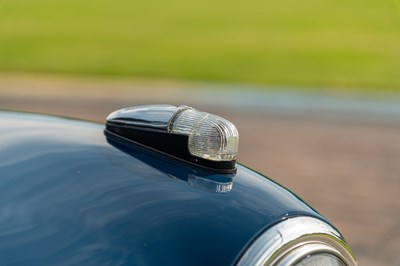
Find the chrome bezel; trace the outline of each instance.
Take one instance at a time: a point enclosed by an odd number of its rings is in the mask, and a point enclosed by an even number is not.
[[[265,265],[278,266],[287,266],[292,265],[309,255],[324,253],[332,255],[336,257],[346,265],[351,266],[358,265],[349,247],[339,232],[328,224],[318,219],[310,217],[293,217],[285,220],[271,227],[256,239],[246,251],[237,264],[238,266],[247,265],[254,265],[261,266]]]

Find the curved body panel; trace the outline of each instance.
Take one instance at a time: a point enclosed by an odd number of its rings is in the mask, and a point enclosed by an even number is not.
[[[69,265],[74,264],[97,265],[233,265],[243,251],[262,231],[281,220],[291,216],[304,215],[324,219],[294,195],[270,180],[240,165],[235,175],[214,174],[123,141],[104,134],[104,126],[92,123],[45,116],[0,111],[0,264],[15,265]]]

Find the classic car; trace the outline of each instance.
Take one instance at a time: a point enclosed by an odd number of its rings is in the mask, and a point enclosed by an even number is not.
[[[111,113],[103,124],[37,114],[2,111],[0,117],[0,265],[299,265],[358,265],[352,252],[342,235],[329,221],[295,195],[272,180],[237,163],[239,135],[235,125],[223,118],[185,106],[151,105],[126,108]]]

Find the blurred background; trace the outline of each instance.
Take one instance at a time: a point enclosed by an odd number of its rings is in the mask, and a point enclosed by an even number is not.
[[[256,0],[239,1],[215,0],[162,1],[152,0],[79,1],[75,0],[0,0],[0,108],[55,114],[103,122],[108,113],[118,108],[141,104],[157,103],[186,104],[224,116],[236,124],[241,134],[239,161],[267,175],[298,194],[334,223],[344,234],[362,265],[400,265],[400,0],[310,0],[306,1],[284,0],[280,1]]]

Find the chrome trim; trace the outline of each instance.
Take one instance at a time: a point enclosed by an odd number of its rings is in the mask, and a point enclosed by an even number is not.
[[[308,243],[292,250],[283,258],[281,260],[279,265],[285,266],[289,266],[294,265],[298,263],[309,255],[323,254],[327,254],[331,255],[335,257],[341,261],[343,265],[345,265],[342,259],[341,260],[341,256],[340,252],[332,247],[319,243]]]
[[[176,114],[181,108],[171,105],[165,105],[161,104],[159,105],[147,105],[131,107],[120,109],[113,112],[108,115],[106,119],[107,122],[116,123],[126,126],[132,126],[148,128],[157,130],[161,130],[166,132],[169,125],[170,121]]]
[[[351,250],[340,233],[328,224],[318,219],[310,217],[294,217],[283,221],[271,227],[255,240],[240,259],[237,265],[240,266],[252,265],[257,266],[269,265],[274,266],[285,266],[292,265],[302,259],[307,255],[319,253],[327,253],[338,257],[345,265],[352,266],[358,265]]]

